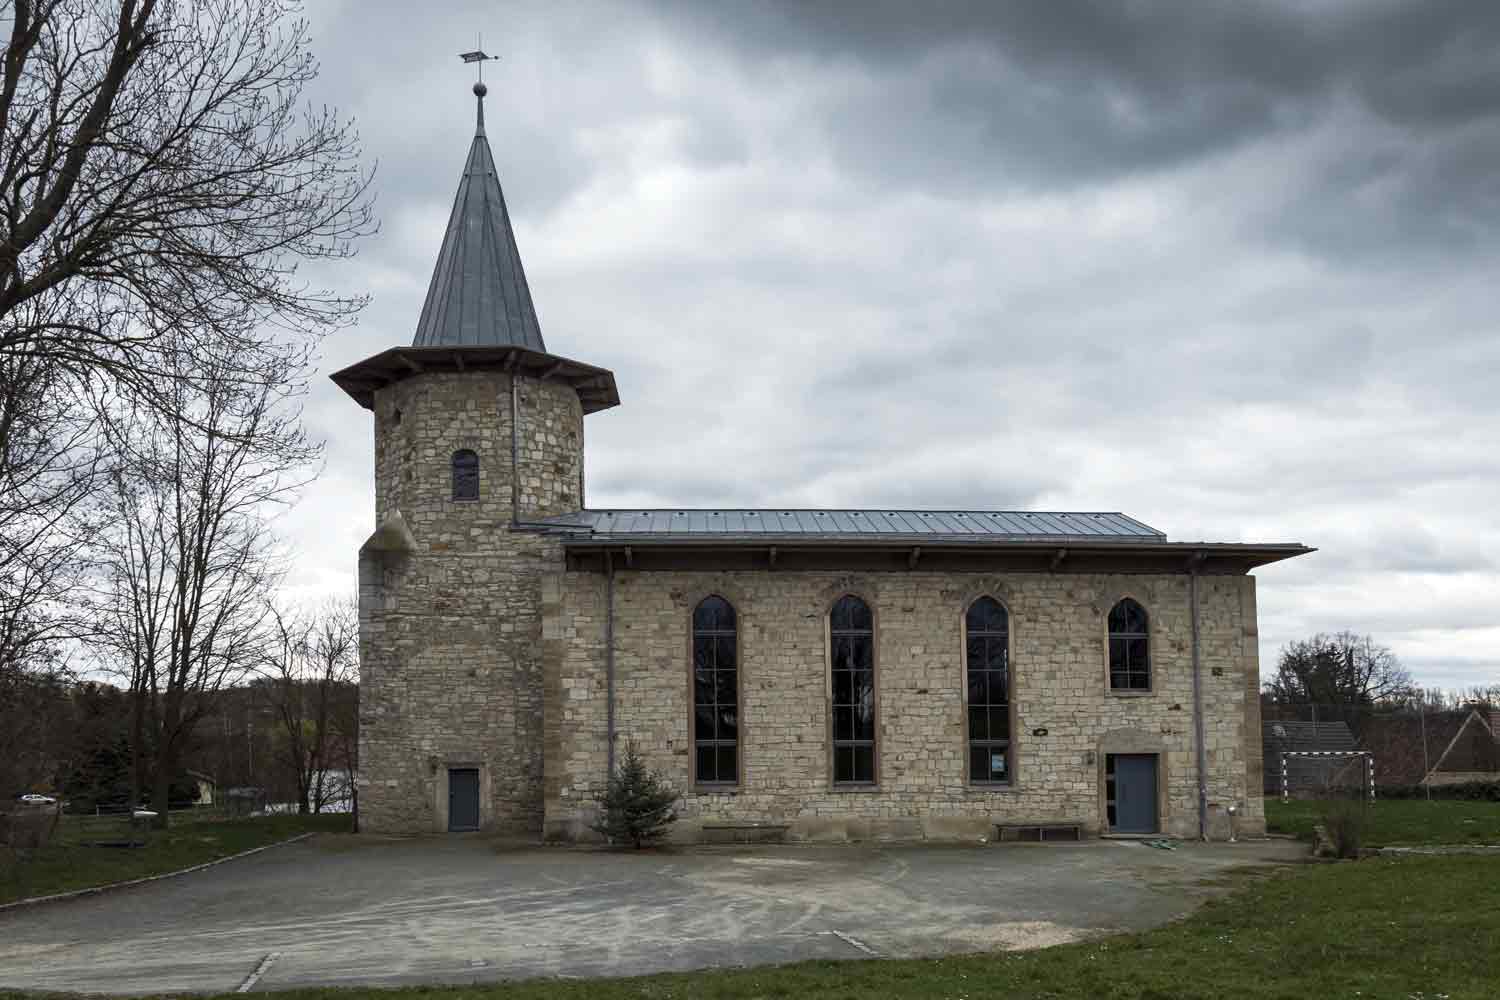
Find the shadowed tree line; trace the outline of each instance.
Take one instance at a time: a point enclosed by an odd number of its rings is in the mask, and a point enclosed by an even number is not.
[[[231,788],[256,788],[259,800],[307,813],[354,805],[345,800],[357,767],[358,718],[357,623],[352,602],[331,602],[305,611],[265,610],[274,627],[253,672],[214,693],[211,709],[195,713],[191,726],[178,738],[170,770],[159,774],[159,748],[135,740],[155,738],[155,728],[136,729],[135,692],[117,684],[72,678],[64,673],[15,675],[0,713],[0,789],[9,799],[26,792],[49,793],[68,802],[68,812],[124,812],[155,796],[159,777],[167,787],[167,805],[173,810],[198,804],[200,778],[213,778],[215,805],[222,807]]]
[[[282,732],[300,800],[329,755],[331,696],[354,684],[353,647],[317,653],[313,624],[339,618],[330,611],[274,613],[267,603],[289,571],[273,520],[317,474],[322,446],[303,433],[300,406],[321,337],[353,321],[365,299],[324,288],[322,274],[375,228],[368,172],[352,122],[305,103],[304,90],[317,72],[297,3],[279,0],[0,0],[0,32],[7,33],[0,65],[0,781],[7,790],[62,782],[88,771],[117,798],[121,759],[129,801],[151,800],[165,825],[175,786],[238,699],[264,699]],[[110,678],[109,687],[80,683],[79,677]]]

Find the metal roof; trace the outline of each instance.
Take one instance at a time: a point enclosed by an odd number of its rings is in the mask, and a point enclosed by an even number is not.
[[[537,525],[581,533],[600,539],[740,541],[813,541],[821,539],[884,541],[905,540],[991,542],[1011,540],[1166,541],[1165,533],[1118,512],[1047,512],[952,510],[834,509],[818,510],[783,508],[753,509],[633,509],[585,510],[542,520]]]
[[[366,409],[373,409],[375,391],[414,375],[431,372],[498,371],[566,383],[577,391],[584,413],[591,413],[617,405],[620,401],[613,374],[607,370],[550,354],[517,347],[449,347],[436,346],[391,348],[330,375],[331,379]]]
[[[477,126],[413,341],[413,346],[515,346],[541,352],[546,350],[484,127],[483,93],[476,89],[478,100]]]

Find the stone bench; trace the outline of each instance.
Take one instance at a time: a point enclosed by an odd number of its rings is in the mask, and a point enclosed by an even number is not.
[[[779,843],[784,841],[788,825],[767,823],[704,823],[701,828],[701,840],[706,843]]]
[[[1061,840],[1080,841],[1082,837],[1082,827],[1081,823],[1059,822],[1043,822],[1039,823],[1010,823],[996,824],[996,842],[1041,842]]]

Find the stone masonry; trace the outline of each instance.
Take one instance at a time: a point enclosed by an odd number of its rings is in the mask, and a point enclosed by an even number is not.
[[[362,830],[396,834],[474,828],[474,770],[480,830],[586,839],[609,768],[611,715],[617,743],[632,740],[684,795],[677,835],[688,840],[760,824],[797,839],[988,838],[995,822],[1068,822],[1095,833],[1107,826],[1105,765],[1109,754],[1154,755],[1122,764],[1123,829],[1198,835],[1198,751],[1194,719],[1191,581],[1197,582],[1210,837],[1227,836],[1231,806],[1244,836],[1264,831],[1254,582],[1249,569],[1311,551],[1301,544],[1179,543],[1124,514],[1045,512],[801,512],[688,512],[589,510],[584,504],[583,417],[620,404],[613,372],[547,352],[484,127],[483,103],[475,103],[475,129],[411,347],[391,347],[330,376],[374,417],[376,529],[359,551],[361,686],[358,796]],[[691,613],[712,593],[732,601],[737,615],[738,785],[693,788]],[[975,787],[966,778],[964,612],[982,594],[1008,607],[1012,746],[1008,785]],[[835,788],[831,775],[829,608],[850,592],[866,600],[874,614],[875,783]],[[1149,611],[1150,690],[1109,690],[1107,614],[1126,595]],[[459,450],[478,455],[478,498],[456,499],[452,465]]]
[[[501,371],[415,375],[380,390],[375,395],[376,533],[360,552],[361,657],[360,804],[362,828],[380,833],[447,830],[447,768],[478,767],[482,828],[518,832],[540,832],[542,821],[541,577],[561,565],[560,542],[512,528],[512,481],[521,520],[575,511],[582,501],[582,412],[576,391],[564,384],[515,375],[519,416],[517,474],[511,468],[511,377]],[[476,501],[452,500],[450,463],[454,451],[468,448],[480,459],[480,498]]]
[[[1197,836],[1189,583],[1187,575],[1142,575],[910,573],[616,571],[614,586],[618,741],[634,739],[652,765],[685,793],[677,835],[692,840],[706,824],[783,824],[792,839],[993,837],[995,822],[1069,821],[1097,834],[1104,822],[1104,754],[1158,753],[1161,828],[1174,836]],[[605,654],[606,581],[602,573],[558,572],[544,581],[546,834],[563,840],[584,837],[606,774]],[[1239,806],[1238,833],[1263,833],[1256,616],[1253,576],[1200,576],[1200,627],[1211,837],[1228,835],[1227,806]],[[690,619],[697,602],[712,593],[730,599],[739,614],[741,786],[732,792],[692,788]],[[831,784],[828,718],[827,611],[845,592],[860,595],[875,610],[878,788],[837,791]],[[1014,708],[1014,774],[1009,788],[977,788],[966,782],[962,618],[970,601],[990,594],[1009,608]],[[1148,694],[1109,692],[1105,616],[1123,595],[1137,598],[1149,611],[1153,686]]]

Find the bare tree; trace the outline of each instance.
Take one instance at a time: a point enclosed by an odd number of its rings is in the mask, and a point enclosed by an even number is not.
[[[268,521],[278,505],[289,503],[307,479],[318,449],[306,440],[288,394],[300,383],[297,371],[270,370],[255,384],[244,379],[237,358],[220,359],[199,348],[177,361],[198,366],[194,379],[171,381],[172,406],[164,411],[142,408],[114,415],[109,438],[124,458],[113,479],[113,517],[96,543],[102,552],[103,602],[112,620],[105,642],[133,694],[133,745],[141,761],[149,754],[153,807],[166,824],[170,783],[197,723],[213,712],[222,689],[245,679],[261,660],[268,635],[262,600],[280,579],[280,562]]]
[[[302,107],[302,91],[318,70],[307,50],[308,28],[291,0],[0,0],[0,21],[11,27],[0,78],[0,314],[0,351],[62,359],[79,371],[106,370],[170,406],[156,376],[181,376],[156,351],[166,337],[180,350],[202,338],[217,339],[246,312],[304,332],[351,317],[361,301],[306,286],[295,275],[297,261],[347,256],[353,239],[373,228],[367,174],[358,166],[358,140],[351,124],[329,111]],[[237,353],[251,363],[259,334],[251,333]]]
[[[1374,642],[1372,638],[1345,631],[1331,635],[1320,633],[1308,639],[1291,643],[1282,650],[1274,676],[1266,686],[1266,693],[1279,704],[1332,706],[1344,709],[1407,701],[1415,691],[1412,679],[1391,650]]]
[[[72,405],[58,366],[43,359],[0,354],[0,674],[14,673],[47,658],[49,649],[70,632],[64,610],[67,591],[76,584],[83,563],[78,554],[89,519],[80,516],[92,492],[101,460],[89,418]]]
[[[32,648],[25,670],[0,671],[0,796],[9,797],[25,791],[51,791],[57,763],[68,751],[68,734],[65,720],[71,676],[56,649]]]
[[[272,622],[273,640],[264,657],[265,692],[281,726],[283,763],[295,780],[299,813],[320,812],[350,778],[338,731],[345,714],[342,705],[357,695],[358,619],[353,601],[331,601],[311,611],[285,612],[269,605],[268,616]],[[335,777],[329,773],[336,768],[347,773]]]
[[[124,405],[145,406],[191,422],[174,382],[197,380],[196,356],[214,356],[216,377],[261,382],[261,372],[302,365],[321,334],[352,319],[364,300],[323,289],[297,273],[299,264],[348,257],[357,238],[374,230],[368,173],[359,167],[359,139],[350,121],[304,104],[304,89],[318,72],[295,0],[0,0],[0,33],[8,33],[0,68],[0,668],[20,662],[22,650],[70,631],[57,596],[73,587],[77,541],[91,534],[78,515],[102,488],[100,413]]]

